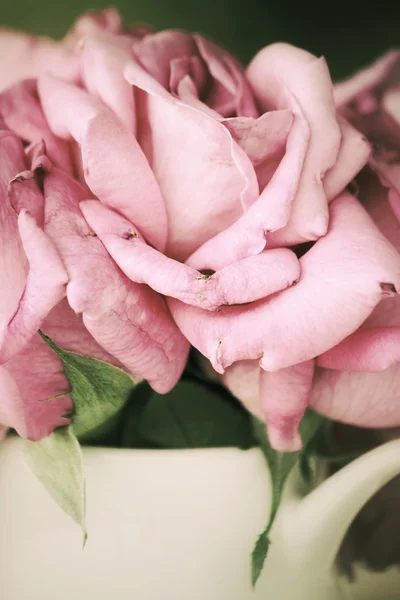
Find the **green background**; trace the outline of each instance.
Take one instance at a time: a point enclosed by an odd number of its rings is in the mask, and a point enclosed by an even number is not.
[[[128,21],[145,21],[159,28],[176,27],[189,30],[197,30],[220,42],[238,54],[243,61],[247,61],[261,46],[274,41],[283,40],[299,45],[327,58],[334,78],[345,76],[387,49],[400,43],[400,4],[391,0],[380,2],[344,1],[332,2],[281,0],[120,0],[114,3]],[[108,3],[73,0],[59,3],[55,0],[0,0],[0,20],[2,24],[36,32],[60,37],[80,12],[109,5]]]

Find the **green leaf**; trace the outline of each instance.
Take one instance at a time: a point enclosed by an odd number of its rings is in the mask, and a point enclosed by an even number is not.
[[[161,396],[153,391],[142,413],[140,423],[140,433],[146,439],[161,448],[173,448],[178,449],[233,446],[247,448],[254,446],[255,442],[248,413],[241,408],[234,405],[210,387],[194,381],[182,381],[169,393]]]
[[[124,409],[123,408],[120,441],[120,446],[124,448],[148,448],[152,449],[157,448],[157,445],[150,441],[141,431],[141,421],[144,410],[153,392],[150,386],[146,383],[141,383],[135,390]]]
[[[63,350],[42,333],[41,335],[43,339],[59,357],[63,365],[64,372],[71,386],[70,395],[74,403],[74,411],[72,422],[75,435],[79,438],[84,438],[89,432],[93,432],[121,410],[127,401],[136,383],[125,371],[112,365],[93,358],[89,358],[73,352]]]
[[[269,532],[267,527],[259,536],[256,543],[252,553],[252,583],[253,587],[254,587],[262,571],[263,567],[268,551],[270,545]]]
[[[259,442],[267,461],[271,477],[272,493],[272,499],[268,524],[257,540],[255,547],[252,554],[252,584],[255,585],[261,573],[268,551],[270,543],[269,534],[273,525],[281,500],[285,482],[292,469],[306,451],[307,446],[315,435],[324,419],[309,409],[308,409],[300,425],[300,431],[303,442],[303,449],[297,452],[287,453],[278,452],[271,447],[268,438],[265,424],[253,417],[253,424],[255,435]]]
[[[25,447],[25,456],[28,464],[33,472],[62,510],[81,526],[85,544],[87,537],[85,522],[85,483],[82,454],[79,443],[73,432],[72,426],[55,430],[51,435],[37,442],[27,441]]]

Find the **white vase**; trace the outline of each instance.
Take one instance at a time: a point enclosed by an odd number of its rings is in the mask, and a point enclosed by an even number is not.
[[[22,440],[11,438],[0,444],[0,599],[5,600],[218,600],[342,600],[349,597],[358,600],[395,600],[399,598],[400,574],[394,571],[386,575],[363,575],[358,585],[352,587],[338,578],[333,567],[333,561],[345,531],[359,509],[373,493],[400,471],[400,441],[391,442],[365,455],[323,483],[305,498],[297,470],[290,478],[276,524],[271,534],[272,542],[264,571],[254,591],[250,582],[250,557],[256,538],[267,522],[270,498],[269,476],[260,450],[217,449],[177,451],[151,451],[85,448],[84,454],[87,483],[87,516],[89,539],[83,551],[79,529],[55,504],[24,463]]]

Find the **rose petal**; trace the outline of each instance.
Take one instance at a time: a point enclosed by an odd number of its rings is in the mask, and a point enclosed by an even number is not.
[[[4,132],[0,139],[0,287],[1,291],[0,298],[0,340],[2,340],[9,322],[15,313],[24,290],[28,271],[28,263],[24,253],[18,229],[17,215],[8,199],[9,181],[26,168],[22,145],[16,136],[8,132]]]
[[[247,81],[243,70],[239,64],[230,54],[220,47],[199,35],[194,35],[193,37],[200,55],[204,61],[214,81],[211,91],[206,100],[207,105],[223,116],[230,117],[236,115],[240,116],[257,118],[259,114],[255,104],[251,89]]]
[[[255,167],[261,192],[269,182],[282,159],[284,155],[288,136],[293,122],[294,116],[292,112],[288,110],[280,110],[265,113],[260,117],[256,119],[248,117],[238,117],[222,120],[224,124],[231,133],[234,139],[246,153]]]
[[[328,216],[327,201],[323,187],[322,180],[326,172],[334,166],[339,151],[341,135],[337,121],[332,90],[332,84],[326,62],[322,59],[317,59],[309,53],[286,44],[279,43],[270,45],[256,55],[247,70],[247,75],[259,102],[264,109],[283,108],[277,104],[284,101],[283,91],[288,88],[298,102],[310,128],[310,141],[298,190],[290,221],[290,228],[305,240],[314,240],[325,234],[328,226]]]
[[[298,430],[298,426],[310,399],[314,370],[314,361],[308,361],[271,373],[267,373],[261,369],[258,361],[252,360],[238,362],[228,367],[222,377],[224,383],[232,393],[236,397],[243,403],[246,408],[260,420],[265,421],[267,425],[269,441],[274,448],[279,451],[295,451],[300,449],[302,444]]]
[[[287,141],[285,154],[271,179],[258,198],[235,223],[205,243],[188,258],[187,263],[196,268],[201,269],[207,268],[216,270],[226,265],[250,255],[259,253],[264,249],[268,236],[268,246],[272,248],[274,237],[268,232],[278,230],[285,226],[289,219],[293,201],[296,195],[309,140],[309,131],[306,121],[293,100],[294,120]],[[280,242],[274,246],[281,246]]]
[[[15,132],[21,139],[31,144],[35,144],[43,140],[45,142],[46,150],[51,162],[72,174],[73,168],[68,146],[64,141],[57,138],[52,134],[47,124],[38,100],[36,93],[36,85],[34,81],[28,80],[15,85],[2,93],[0,96],[0,112],[8,128]]]
[[[0,362],[3,363],[16,354],[37,331],[52,308],[64,297],[66,292],[65,288],[68,278],[66,271],[59,255],[49,238],[37,224],[35,220],[26,210],[20,212],[18,219],[18,227],[23,246],[29,265],[29,271],[27,276],[25,288],[14,315],[7,325],[0,348]]]
[[[356,371],[379,372],[385,370],[400,360],[400,327],[380,327],[375,328],[362,328],[341,342],[341,343],[322,355],[318,359],[318,365],[325,368],[346,371]]]
[[[264,413],[261,406],[260,397],[260,384],[261,368],[258,360],[246,360],[239,361],[226,368],[221,378],[224,384],[236,398],[240,400],[248,411],[262,421],[264,420]]]
[[[137,230],[130,222],[103,206],[97,201],[87,201],[79,203],[86,220],[98,236],[111,256],[128,278],[137,283],[145,283],[161,294],[179,299],[183,302],[209,310],[214,310],[223,305],[247,303],[264,297],[287,287],[295,282],[300,277],[300,269],[298,261],[294,253],[287,249],[279,249],[263,253],[232,264],[210,276],[206,276],[192,268],[167,257],[145,244]]]
[[[390,71],[400,59],[400,51],[391,51],[376,61],[370,66],[360,71],[345,81],[335,84],[334,89],[334,94],[336,105],[340,107],[351,102],[362,92],[366,92],[374,87],[383,79],[387,76]]]
[[[365,137],[345,119],[338,117],[338,121],[341,131],[342,136],[340,148],[336,163],[332,169],[328,170],[323,181],[324,191],[329,202],[340,194],[353,179],[358,172],[366,165],[371,153],[371,145]]]
[[[93,193],[105,204],[119,211],[138,226],[144,237],[153,245],[163,251],[167,233],[167,220],[162,196],[146,159],[135,138],[123,127],[118,118],[99,101],[82,90],[50,77],[43,77],[39,82],[38,86],[43,108],[52,130],[58,135],[67,139],[72,136],[81,146],[83,165],[86,180]]]
[[[211,314],[170,299],[169,306],[180,329],[193,345],[209,359],[217,372],[223,373],[225,367],[239,360],[261,358],[261,365],[267,370],[273,371],[306,361],[330,349],[356,330],[365,320],[379,302],[388,287],[400,290],[400,256],[375,226],[359,203],[346,193],[330,204],[331,224],[327,235],[319,240],[300,260],[302,277],[297,285],[263,301],[244,307],[226,307],[217,314]]]
[[[79,41],[86,36],[95,35],[99,33],[122,34],[122,19],[120,14],[117,9],[112,7],[97,11],[89,11],[80,16],[68,32],[63,42],[68,46],[74,48]]]
[[[25,79],[35,78],[44,73],[51,73],[62,79],[73,81],[77,79],[79,72],[79,66],[77,57],[61,43],[47,38],[36,37],[20,32],[0,28],[0,91],[4,90],[13,85]]]
[[[131,40],[114,36],[99,35],[87,37],[82,41],[81,50],[82,73],[85,85],[87,89],[91,94],[99,97],[119,118],[128,131],[134,134],[136,130],[134,99],[132,88],[123,76],[123,70],[126,63],[132,56]]]
[[[70,281],[67,287],[67,296],[70,305],[76,313],[82,313],[84,325],[100,345],[123,364],[133,375],[147,379],[154,389],[162,393],[169,391],[180,377],[187,358],[188,344],[174,324],[163,299],[147,287],[129,282],[110,258],[100,240],[93,236],[79,209],[79,202],[85,199],[85,191],[65,173],[55,170],[45,178],[46,231],[60,252],[68,272]]]
[[[133,50],[136,58],[151,76],[167,90],[169,86],[171,63],[176,59],[185,57],[189,58],[195,53],[196,47],[191,35],[177,30],[165,30],[157,33],[147,35],[133,45]]]
[[[314,361],[310,360],[272,373],[260,372],[260,398],[262,410],[267,424],[268,436],[272,447],[276,450],[284,452],[293,452],[301,449],[302,443],[298,428],[310,398],[314,372]]]
[[[324,369],[317,369],[310,404],[313,409],[331,419],[364,427],[371,427],[378,428],[400,426],[400,370],[397,363],[388,369],[380,373],[368,373],[346,372]]]
[[[152,153],[149,158],[166,203],[169,226],[167,254],[182,261],[203,242],[233,223],[246,207],[258,197],[258,187],[255,172],[248,158],[235,142],[225,127],[203,112],[182,104],[169,94],[136,64],[131,62],[125,70],[127,80],[147,93],[147,112],[150,129]]]

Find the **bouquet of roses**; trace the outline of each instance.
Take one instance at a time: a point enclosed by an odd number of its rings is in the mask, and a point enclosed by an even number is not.
[[[6,30],[0,34],[0,424],[27,439],[27,453],[32,466],[66,510],[83,520],[79,494],[66,500],[48,473],[65,460],[80,468],[79,442],[142,447],[265,446],[267,456],[284,456],[277,482],[277,504],[286,474],[299,459],[307,477],[309,456],[335,437],[334,421],[364,428],[386,428],[400,425],[400,53],[394,51],[348,80],[333,87],[325,60],[284,43],[266,46],[245,69],[225,50],[198,34],[124,26],[116,10],[82,16],[61,42]],[[267,550],[268,528],[255,546],[256,578]]]

